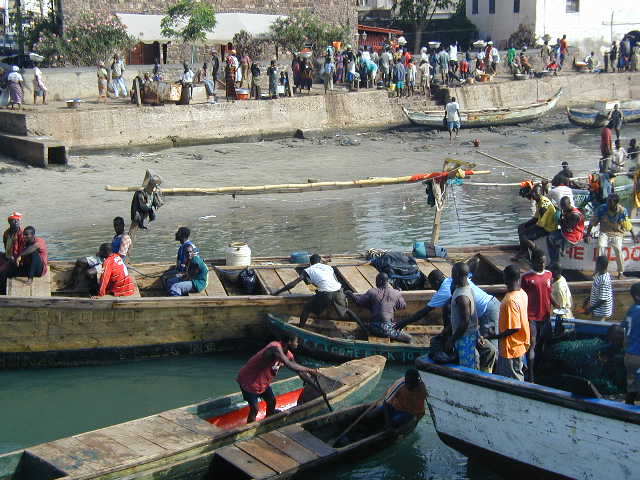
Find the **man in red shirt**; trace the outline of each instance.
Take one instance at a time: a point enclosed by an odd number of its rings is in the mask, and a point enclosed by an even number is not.
[[[544,348],[552,333],[550,318],[552,301],[551,292],[552,273],[544,268],[546,261],[545,253],[538,249],[534,249],[532,257],[532,270],[523,275],[521,281],[521,287],[528,297],[528,303],[527,314],[530,326],[531,344],[528,353],[528,380],[534,383],[534,360],[542,356]]]
[[[298,347],[298,338],[293,336],[283,340],[271,342],[250,358],[248,362],[241,368],[236,379],[241,389],[242,395],[249,405],[249,412],[247,423],[255,422],[259,409],[259,399],[262,398],[267,403],[266,415],[267,417],[277,413],[276,406],[276,399],[270,385],[277,374],[279,368],[283,365],[296,372],[306,372],[317,375],[317,369],[310,369],[295,362],[292,351]]]
[[[25,284],[29,285],[33,283],[33,278],[44,276],[48,270],[48,255],[46,242],[41,237],[36,237],[34,227],[28,226],[23,231],[24,244],[18,254],[14,256],[14,262],[4,273],[0,274],[0,286],[2,289],[2,293],[6,293],[6,278],[19,277],[27,277]]]
[[[102,244],[99,249],[108,255],[102,266],[102,275],[100,281],[100,287],[98,296],[101,297],[107,294],[115,296],[130,296],[136,293],[135,283],[129,274],[126,266],[121,256],[117,253],[113,253],[110,244]]]

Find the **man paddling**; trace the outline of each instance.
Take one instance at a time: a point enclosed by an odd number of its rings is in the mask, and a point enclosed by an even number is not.
[[[334,271],[332,267],[323,263],[319,254],[313,254],[310,258],[310,266],[302,271],[298,278],[290,282],[272,294],[276,296],[285,291],[289,290],[302,281],[313,284],[317,287],[316,293],[304,307],[300,319],[299,327],[304,327],[311,312],[317,317],[323,314],[328,307],[333,306],[341,320],[347,315],[354,321],[359,323],[361,327],[366,328],[355,314],[347,308],[347,300],[341,284],[337,279]]]
[[[272,389],[271,384],[282,365],[296,372],[304,372],[317,375],[317,369],[308,368],[295,362],[293,352],[298,346],[298,337],[292,336],[285,339],[271,342],[250,358],[246,364],[241,368],[236,379],[241,389],[243,399],[249,403],[249,413],[247,419],[247,423],[255,422],[259,409],[259,399],[262,398],[267,404],[266,413],[267,417],[277,413],[276,406],[276,399]]]

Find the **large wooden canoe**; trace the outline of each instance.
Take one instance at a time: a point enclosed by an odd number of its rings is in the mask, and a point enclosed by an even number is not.
[[[611,110],[597,108],[597,106],[583,107],[575,106],[577,107],[567,107],[567,111],[568,119],[573,123],[582,127],[597,128],[605,126],[608,122],[608,118]],[[619,102],[619,107],[623,114],[625,123],[634,122],[640,120],[640,100],[629,100],[627,101]],[[616,102],[607,102],[613,104]]]
[[[562,94],[562,88],[552,98],[529,105],[478,110],[463,110],[460,112],[461,120],[461,128],[472,128],[505,125],[510,125],[522,123],[534,120],[555,108],[559,99]],[[444,110],[412,111],[404,110],[406,115],[412,123],[430,128],[447,129],[443,122]]]
[[[266,320],[268,326],[273,335],[291,334],[296,335],[299,339],[301,350],[307,355],[326,360],[335,360],[342,361],[374,355],[382,355],[390,361],[401,363],[413,363],[415,359],[427,353],[431,337],[442,332],[442,325],[411,325],[406,327],[406,331],[413,336],[413,343],[409,344],[382,338],[370,337],[362,338],[363,333],[356,323],[343,321],[310,319],[304,328],[299,327],[299,317],[284,318],[268,313]]]
[[[594,397],[585,391],[579,394],[535,384],[523,382],[454,365],[437,365],[425,356],[415,362],[429,391],[428,402],[436,431],[444,443],[481,462],[488,464],[492,470],[502,470],[507,477],[515,473],[519,478],[604,479],[630,480],[637,478],[640,470],[640,407]],[[604,322],[574,321],[574,327],[577,331],[604,336],[611,324]]]
[[[124,478],[177,480],[197,478],[207,471],[208,465],[215,449],[242,439],[246,439],[327,411],[326,403],[314,388],[304,384],[298,376],[272,383],[281,412],[265,419],[263,410],[258,417],[259,421],[249,424],[245,423],[249,408],[239,392],[124,423],[12,452],[0,456],[0,480],[43,480],[52,479],[79,480]],[[337,406],[348,402],[352,404],[361,401],[377,384],[385,365],[385,359],[379,355],[320,369],[319,382],[331,404]]]
[[[247,296],[223,273],[216,268],[211,269],[208,287],[204,294],[178,298],[163,297],[158,275],[171,267],[171,263],[151,263],[133,264],[140,297],[91,299],[86,292],[64,290],[72,267],[72,262],[51,262],[51,275],[34,281],[34,286],[16,290],[17,296],[0,296],[0,369],[81,365],[155,357],[238,349],[263,341],[269,335],[264,320],[266,313],[273,313],[284,317],[300,315],[303,306],[314,292],[304,284],[299,284],[290,292],[277,297],[268,294],[278,289],[297,275],[302,266],[282,257],[253,258],[258,280],[258,292]],[[505,292],[501,272],[516,251],[516,246],[449,247],[449,259],[417,260],[421,271],[426,275],[435,268],[450,276],[452,262],[477,256],[481,262],[473,279],[488,292],[500,296]],[[337,277],[346,288],[361,294],[375,285],[376,268],[368,264],[365,254],[327,255],[326,260],[334,267]],[[426,284],[425,289],[404,292],[408,307],[399,316],[411,315],[424,306],[434,293]],[[591,281],[588,272],[571,271],[567,274],[576,303],[590,291]],[[593,242],[587,246],[573,247],[563,261],[589,268],[595,246]],[[631,299],[626,293],[634,279],[613,282],[618,294],[619,310]],[[640,246],[624,245],[625,258],[640,267]],[[210,266],[238,272],[231,267],[223,267],[224,260],[206,261]],[[434,313],[425,323],[429,325],[442,324],[438,314]],[[354,307],[355,312],[368,319],[368,311]],[[325,318],[335,320],[330,311]]]

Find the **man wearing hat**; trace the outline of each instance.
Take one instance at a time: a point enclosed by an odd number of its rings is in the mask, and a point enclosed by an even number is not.
[[[15,258],[17,257],[24,247],[24,237],[21,225],[22,214],[14,211],[8,217],[9,228],[3,232],[3,243],[5,251],[4,254],[0,254],[0,273],[7,271],[11,266],[15,264]]]

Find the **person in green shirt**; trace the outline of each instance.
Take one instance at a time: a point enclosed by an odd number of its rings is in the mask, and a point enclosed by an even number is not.
[[[171,284],[169,291],[169,296],[185,296],[191,293],[197,293],[206,289],[208,282],[208,268],[205,263],[196,251],[193,245],[186,245],[187,258],[186,271],[182,276],[181,280]]]
[[[512,46],[508,49],[507,54],[507,64],[510,69],[511,69],[512,73],[517,73],[517,65],[514,64],[516,57],[517,53],[515,48]]]

